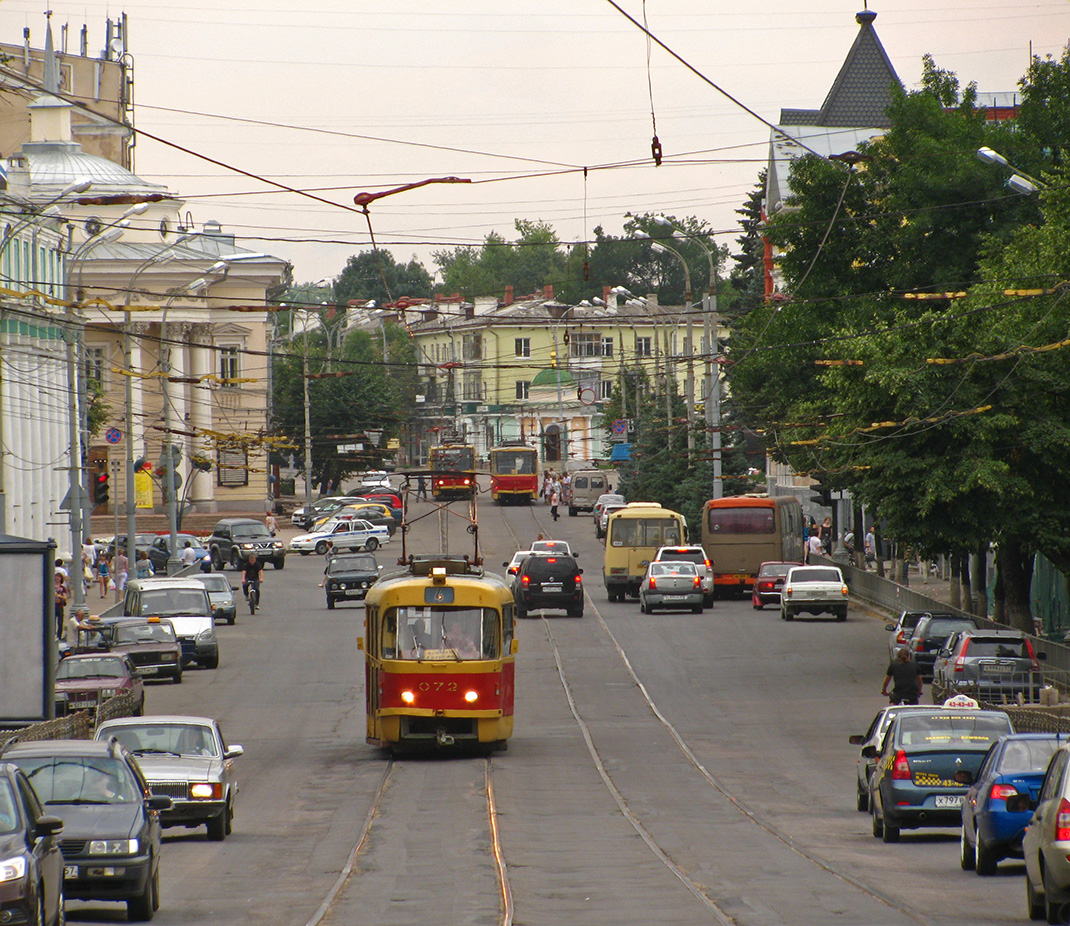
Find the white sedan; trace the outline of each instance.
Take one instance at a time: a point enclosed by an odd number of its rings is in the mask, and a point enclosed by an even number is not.
[[[314,532],[297,536],[292,539],[289,546],[290,551],[307,555],[313,552],[323,556],[331,547],[335,550],[363,550],[372,551],[391,540],[388,528],[383,525],[374,525],[363,519],[330,520]]]

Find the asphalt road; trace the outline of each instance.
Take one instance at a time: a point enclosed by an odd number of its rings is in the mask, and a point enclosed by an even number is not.
[[[495,570],[537,532],[570,541],[580,552],[588,600],[582,620],[555,614],[523,621],[518,630],[516,730],[508,751],[490,760],[500,839],[518,924],[732,923],[747,924],[996,924],[1024,919],[1022,867],[1008,862],[990,879],[959,870],[957,831],[904,831],[901,844],[887,846],[871,836],[869,817],[854,810],[855,750],[846,737],[864,730],[883,700],[878,694],[887,651],[882,619],[853,606],[847,623],[817,618],[783,623],[773,609],[756,613],[748,601],[721,601],[702,615],[681,612],[641,615],[635,602],[609,604],[601,583],[601,550],[588,515],[551,522],[546,506],[500,509],[488,501],[480,506],[480,541],[488,567]],[[355,640],[362,630],[363,608],[349,605],[327,611],[320,587],[321,558],[293,556],[282,573],[268,568],[262,610],[217,628],[222,658],[218,670],[188,670],[183,685],[150,684],[146,712],[196,713],[219,717],[228,740],[245,746],[234,834],[222,843],[208,843],[202,830],[166,830],[159,923],[272,924],[436,923],[497,923],[481,758],[402,760],[371,814],[389,760],[364,741],[363,661]],[[123,906],[70,903],[68,917],[73,922],[122,921]],[[439,549],[440,522],[432,515],[413,526],[410,553]],[[460,518],[448,519],[452,552],[469,552],[472,543]],[[400,553],[400,534],[377,557],[387,563]],[[372,830],[354,855],[368,819]]]

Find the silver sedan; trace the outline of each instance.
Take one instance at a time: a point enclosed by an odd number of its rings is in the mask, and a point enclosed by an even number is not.
[[[678,609],[690,608],[694,613],[702,613],[704,609],[704,593],[701,582],[701,577],[694,562],[658,561],[649,564],[639,590],[640,610],[644,613],[652,613],[655,608]]]

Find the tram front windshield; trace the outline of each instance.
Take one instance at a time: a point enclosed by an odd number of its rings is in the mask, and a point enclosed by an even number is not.
[[[494,454],[495,473],[509,475],[533,475],[535,471],[535,455],[530,452],[515,452],[501,451]]]
[[[385,613],[382,625],[382,653],[384,657],[408,660],[440,660],[495,659],[499,656],[498,613],[492,608],[465,608],[403,607],[390,609]]]

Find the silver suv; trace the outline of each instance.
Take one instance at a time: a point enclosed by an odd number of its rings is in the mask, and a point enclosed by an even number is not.
[[[1045,652],[1035,653],[1029,639],[1020,632],[1008,630],[973,630],[951,635],[936,657],[934,680],[948,687],[959,688],[988,701],[997,701],[1023,694],[1027,700],[1037,701],[1044,680],[1038,660],[1046,658]]]
[[[701,545],[666,546],[659,548],[652,562],[671,561],[694,563],[699,574],[703,593],[703,607],[712,607],[714,599],[714,580],[712,564]]]

